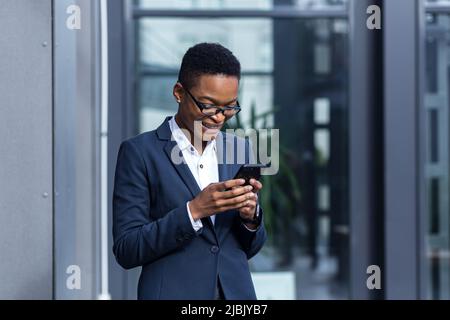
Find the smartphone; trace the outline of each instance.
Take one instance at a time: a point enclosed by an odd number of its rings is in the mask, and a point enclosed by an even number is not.
[[[244,185],[250,185],[250,181],[251,179],[260,180],[261,176],[261,169],[269,167],[267,165],[257,164],[244,164],[246,165],[242,165],[238,171],[233,179],[233,180],[238,179],[243,179],[246,181]]]

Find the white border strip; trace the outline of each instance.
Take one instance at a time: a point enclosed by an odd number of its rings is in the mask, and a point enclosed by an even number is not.
[[[111,296],[109,292],[108,257],[108,108],[109,100],[108,102],[109,87],[108,83],[109,77],[108,67],[109,63],[108,54],[108,27],[107,0],[100,0],[101,44],[101,138],[100,143],[101,151],[100,155],[101,167],[100,192],[100,209],[101,213],[100,226],[100,251],[101,257],[100,261],[101,267],[101,282],[100,293],[98,297],[99,300],[110,300]]]

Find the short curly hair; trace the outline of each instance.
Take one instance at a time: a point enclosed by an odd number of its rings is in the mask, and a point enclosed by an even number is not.
[[[241,66],[239,61],[230,50],[217,43],[201,43],[189,48],[183,58],[183,59],[179,74],[178,81],[189,90],[196,85],[196,81],[200,75],[217,75],[236,76],[240,81],[241,75]]]

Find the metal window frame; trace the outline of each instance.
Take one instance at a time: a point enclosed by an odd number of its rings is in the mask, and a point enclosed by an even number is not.
[[[426,2],[421,4],[422,9],[423,9],[428,13],[450,13],[450,3],[439,2],[433,3],[426,3]],[[425,1],[427,0],[423,0]]]
[[[119,147],[122,141],[136,134],[135,123],[137,117],[134,108],[134,94],[135,86],[134,69],[130,67],[134,57],[134,46],[135,40],[129,36],[134,34],[134,27],[132,15],[132,0],[108,0],[109,40],[109,70],[110,78],[108,126],[115,130],[109,130],[108,149],[108,198],[112,199],[115,169]],[[126,271],[118,265],[110,249],[109,260],[109,274],[110,294],[113,299],[132,300],[137,299],[137,278],[139,274],[138,269]],[[108,225],[112,227],[112,206],[108,208]],[[108,242],[113,245],[112,233],[109,232]]]
[[[175,10],[169,9],[165,10],[151,9],[144,9],[137,7],[134,8],[133,13],[133,18],[138,19],[151,17],[170,18],[178,17],[187,18],[262,18],[285,19],[312,18],[347,18],[348,11],[345,6],[323,10],[313,9],[304,9],[292,7],[281,6],[277,6],[272,9],[264,10],[250,10],[246,9],[238,10],[233,9],[227,10],[206,9],[204,10],[197,9],[181,10]]]
[[[419,97],[419,107],[418,114],[419,118],[418,125],[419,134],[418,139],[419,160],[418,177],[419,184],[418,189],[420,202],[418,207],[419,213],[419,218],[418,239],[420,250],[420,260],[418,261],[419,273],[419,279],[418,298],[423,299],[433,298],[429,296],[431,285],[428,280],[430,271],[427,253],[427,244],[425,240],[428,236],[429,224],[428,213],[429,204],[426,176],[427,152],[427,143],[426,120],[428,119],[426,101],[426,44],[427,35],[426,14],[450,14],[450,3],[445,2],[429,3],[420,3],[420,10],[423,14],[419,15],[419,35],[420,39],[419,46],[419,84],[420,88]]]
[[[427,210],[428,206],[428,200],[426,194],[426,180],[425,169],[427,151],[426,148],[426,126],[425,122],[426,116],[425,102],[426,88],[426,14],[434,12],[446,12],[450,13],[450,3],[447,5],[432,5],[425,3],[426,0],[421,1],[417,0],[418,11],[417,24],[418,50],[417,54],[418,68],[418,75],[417,84],[418,88],[417,95],[417,126],[418,130],[417,137],[418,161],[417,174],[417,190],[418,194],[417,201],[417,221],[418,225],[416,229],[417,244],[419,252],[417,259],[417,266],[418,270],[417,275],[417,299],[427,299],[429,286],[427,279],[428,268],[427,268],[426,245],[425,241],[428,228]]]
[[[426,151],[426,111],[425,107],[426,77],[426,13],[450,14],[450,3],[428,3],[424,0],[398,0],[396,1],[385,1],[385,28],[390,30],[385,35],[385,73],[385,108],[386,112],[385,141],[386,145],[385,156],[387,170],[385,178],[387,182],[385,193],[385,258],[387,263],[385,271],[386,299],[427,299],[430,286],[428,280],[428,272],[425,240],[427,236],[428,224],[428,202],[425,175]],[[408,152],[402,155],[396,152],[396,141],[398,134],[406,139],[404,132],[408,132],[413,142],[407,148]],[[402,26],[409,26],[402,29],[402,38],[408,38],[407,46],[390,45],[399,39],[394,32]],[[416,62],[406,68],[405,59]],[[409,96],[400,94],[402,90],[414,94]],[[411,172],[411,177],[402,173],[402,169]],[[396,179],[389,179],[390,174],[394,175]],[[402,11],[402,16],[395,14]],[[389,120],[394,117],[394,121]]]
[[[385,177],[385,219],[386,299],[418,299],[425,298],[426,289],[424,245],[426,222],[425,215],[426,201],[425,197],[423,167],[424,162],[423,123],[424,74],[425,8],[423,0],[399,0],[385,2],[385,30],[389,30],[385,35],[385,79],[385,162],[386,166]],[[400,37],[403,41],[401,46],[397,45]]]
[[[178,72],[172,71],[154,71],[144,70],[139,72],[139,76],[142,77],[151,76],[172,77],[178,77]],[[251,70],[247,71],[244,71],[241,73],[242,77],[249,76],[271,76],[274,74],[273,73],[269,71],[264,71]]]
[[[425,198],[428,202],[434,201],[430,192],[433,180],[436,179],[439,185],[439,194],[443,194],[438,198],[436,203],[439,215],[438,220],[439,225],[436,231],[433,226],[430,209],[432,205],[425,207],[424,216],[429,224],[426,229],[426,234],[425,263],[424,268],[426,272],[425,276],[430,287],[433,280],[431,277],[431,256],[436,257],[433,250],[439,250],[441,246],[446,248],[448,243],[449,221],[448,210],[443,209],[448,207],[448,199],[444,196],[448,194],[448,182],[446,178],[448,175],[448,140],[442,138],[447,134],[448,122],[448,111],[446,107],[448,103],[448,83],[447,85],[448,72],[447,68],[437,68],[436,88],[436,92],[427,92],[424,87],[424,104],[422,120],[423,127],[421,131],[421,136],[426,141],[422,144],[426,157],[424,165],[423,163],[424,172],[422,176],[424,178]],[[441,39],[436,41],[436,46],[437,53],[435,65],[440,66],[446,64],[448,58],[446,38],[447,28],[440,30],[442,20],[449,22],[449,13],[440,13],[436,15],[436,26],[425,25],[426,35],[426,39],[434,36]],[[435,299],[448,299],[450,282],[448,272],[443,272],[439,271],[439,277],[440,293],[437,297],[433,294],[434,290],[428,290],[428,298]],[[431,112],[435,113],[437,123],[434,125],[440,130],[435,132],[437,136],[432,136],[430,130],[433,125],[429,123],[432,119]],[[438,263],[440,269],[448,270],[449,266],[449,260],[440,258]],[[437,139],[436,149],[432,151],[430,147],[432,143],[431,138]],[[428,60],[427,53],[425,51],[425,59]],[[436,151],[435,156],[431,156],[433,151]],[[428,64],[429,61],[423,61]]]
[[[355,299],[382,299],[384,295],[384,284],[381,285],[381,290],[369,290],[366,283],[368,278],[367,269],[370,265],[378,265],[383,273],[384,268],[383,247],[383,173],[384,169],[383,164],[383,111],[382,104],[383,88],[382,30],[370,30],[366,28],[367,8],[371,5],[377,5],[382,7],[382,0],[355,0],[351,2],[350,29],[350,49],[351,55],[350,76],[349,137],[350,152],[349,177],[351,239],[350,248],[351,297]]]

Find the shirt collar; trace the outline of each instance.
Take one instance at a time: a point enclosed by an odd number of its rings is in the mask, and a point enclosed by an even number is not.
[[[181,128],[180,128],[175,120],[175,117],[172,117],[169,122],[169,124],[172,134],[172,138],[178,145],[181,151],[188,149],[192,152],[192,151],[196,151],[195,149],[189,140],[183,132]],[[215,153],[217,150],[216,143],[216,139],[212,140],[213,141],[208,142],[206,149],[205,147],[205,153],[210,147],[211,149],[211,146]]]

